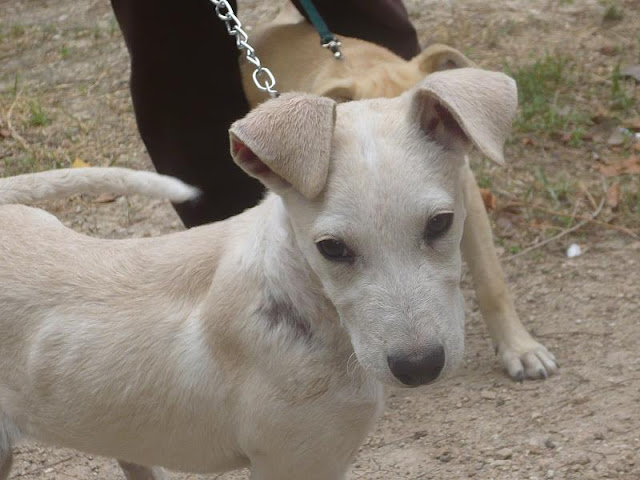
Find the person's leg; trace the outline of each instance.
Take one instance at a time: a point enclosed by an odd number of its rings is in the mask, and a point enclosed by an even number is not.
[[[242,172],[233,162],[229,154],[228,129],[231,123],[245,114],[249,109],[242,90],[235,43],[227,33],[224,23],[217,18],[213,5],[207,0],[192,0],[181,2],[173,0],[112,0],[113,7],[130,53],[132,69],[131,76],[131,91],[139,131],[156,168],[161,173],[175,176],[202,189],[203,196],[195,203],[176,205],[176,209],[185,225],[189,227],[226,218],[256,204],[263,194],[263,186]]]
[[[418,54],[420,50],[416,31],[410,21],[405,7],[402,0],[347,0],[343,1],[329,0],[313,0],[314,5],[327,24],[330,30],[337,35],[343,35],[357,38],[375,43],[385,47],[407,60]],[[292,0],[297,9],[306,17],[307,16],[300,4],[299,0]]]

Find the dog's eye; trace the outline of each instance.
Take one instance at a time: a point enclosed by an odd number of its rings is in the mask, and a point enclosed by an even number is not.
[[[427,242],[433,241],[441,236],[448,231],[452,224],[453,220],[453,212],[447,212],[438,214],[429,219],[426,230],[426,238]]]
[[[333,261],[350,262],[353,260],[354,256],[353,252],[346,246],[344,242],[334,238],[326,238],[317,242],[316,245],[320,253],[327,259]]]

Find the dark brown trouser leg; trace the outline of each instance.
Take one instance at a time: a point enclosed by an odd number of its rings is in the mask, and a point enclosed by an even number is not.
[[[420,49],[415,29],[409,20],[407,12],[402,0],[312,0],[315,6],[331,31],[337,35],[342,35],[359,38],[385,47],[407,60],[419,53]],[[306,16],[298,0],[292,0],[294,4],[302,14]]]
[[[217,18],[213,5],[207,0],[111,0],[131,56],[131,90],[138,128],[156,169],[162,173],[175,176],[202,189],[204,194],[197,203],[176,205],[177,212],[188,227],[223,219],[255,205],[264,191],[260,183],[244,174],[230,159],[228,143],[228,128],[233,121],[245,115],[249,109],[242,91],[240,75],[237,63],[238,54],[233,39],[228,36],[224,24]]]

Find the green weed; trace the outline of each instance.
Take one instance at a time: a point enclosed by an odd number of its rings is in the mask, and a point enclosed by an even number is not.
[[[624,17],[624,11],[616,5],[614,3],[610,3],[607,7],[603,15],[603,21],[608,22],[614,22],[621,21]]]
[[[587,132],[585,128],[578,126],[571,132],[568,144],[571,147],[576,148],[580,148],[583,144],[583,139]]]
[[[542,168],[538,166],[536,169],[536,176],[549,196],[555,203],[558,206],[567,200],[570,191],[570,187],[566,180],[560,180],[556,182],[550,182]]]
[[[32,101],[30,104],[29,119],[29,124],[34,127],[38,127],[45,126],[50,124],[50,120],[48,116],[40,104],[36,101]]]
[[[26,30],[24,26],[19,24],[17,24],[12,26],[10,30],[11,34],[14,38],[17,38],[22,36],[25,34]]]
[[[568,57],[548,54],[529,65],[515,69],[507,66],[506,70],[516,81],[519,92],[520,114],[514,125],[517,130],[523,133],[546,134],[560,134],[570,130],[577,133],[572,138],[574,145],[578,145],[584,133],[584,128],[589,122],[588,116],[571,105],[569,96],[572,88],[575,84],[574,64]]]
[[[620,72],[620,66],[617,64],[612,73],[611,80],[612,84],[611,89],[611,100],[612,108],[617,110],[626,111],[634,106],[635,100],[632,96],[628,95],[625,89],[624,80]]]
[[[13,85],[11,91],[11,93],[14,99],[16,98],[19,92],[19,75],[16,73],[14,77],[14,80]]]
[[[491,188],[492,184],[492,178],[488,175],[483,172],[478,172],[476,175],[476,180],[479,187],[487,189]]]

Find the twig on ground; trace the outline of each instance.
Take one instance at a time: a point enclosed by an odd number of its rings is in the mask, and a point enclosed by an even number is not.
[[[580,399],[586,399],[585,404],[591,398],[590,396],[595,393],[599,393],[614,389],[615,389],[621,386],[640,379],[640,377],[636,376],[626,378],[619,381],[613,382],[608,385],[604,386],[600,386],[585,392],[580,393]],[[563,409],[566,407],[576,403],[576,397],[575,397],[563,402],[554,406],[554,407],[547,410],[544,413],[545,416]]]
[[[582,203],[582,199],[579,198],[575,203],[573,210],[570,217],[570,221],[567,225],[572,225],[576,219],[577,213]]]
[[[17,93],[11,105],[8,110],[5,118],[6,120],[7,127],[10,133],[11,137],[20,142],[27,151],[31,151],[31,147],[25,139],[19,134],[17,132],[13,126],[11,119],[14,108],[22,92],[24,87],[21,87]]]
[[[582,181],[578,182],[579,187],[585,196],[589,201],[593,209],[597,209],[597,204],[591,193],[589,191],[585,185]]]
[[[553,216],[570,218],[572,217],[579,220],[584,220],[590,223],[621,232],[637,240],[640,240],[640,236],[631,230],[623,227],[597,220],[591,216],[569,214],[549,209],[536,205],[520,202],[511,202],[503,208],[514,207],[521,207],[536,210]],[[597,204],[596,206],[593,208],[597,208]]]
[[[55,472],[59,475],[60,475],[73,479],[77,480],[81,480],[80,477],[78,477],[74,475],[69,474],[63,471],[58,471],[60,472]]]
[[[583,220],[572,227],[564,230],[558,234],[554,236],[534,244],[526,248],[521,251],[506,258],[505,260],[511,260],[517,257],[521,256],[561,238],[583,227],[595,219],[600,213],[604,205],[606,199],[603,197],[596,211],[592,213],[590,217]]]
[[[65,115],[75,122],[82,132],[83,134],[87,134],[89,132],[89,128],[80,120],[68,111],[63,108],[59,110]]]
[[[93,84],[88,87],[86,94],[87,97],[89,97],[94,88],[100,83],[103,78],[105,78],[108,73],[108,70],[104,70],[98,77]]]
[[[610,336],[613,334],[610,332],[594,332],[575,330],[571,331],[559,331],[544,333],[537,333],[535,338],[542,338],[565,337],[571,337],[579,335],[596,337],[597,338],[601,338]]]
[[[46,469],[54,467],[62,464],[72,460],[75,456],[68,456],[58,461],[40,466],[29,471],[23,472],[18,473],[12,476],[15,478],[26,476],[34,475],[42,472]]]

